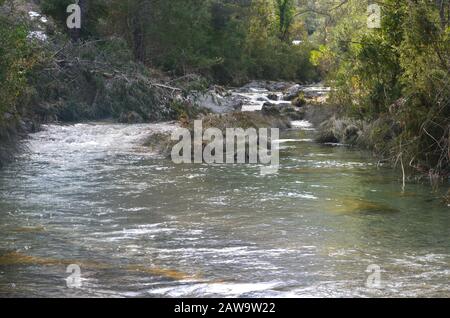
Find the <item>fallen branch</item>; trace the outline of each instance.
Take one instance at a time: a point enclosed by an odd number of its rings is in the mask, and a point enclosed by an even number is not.
[[[169,89],[175,91],[182,91],[182,89],[166,85],[162,84],[154,83],[150,83],[151,86],[159,87],[160,88]]]

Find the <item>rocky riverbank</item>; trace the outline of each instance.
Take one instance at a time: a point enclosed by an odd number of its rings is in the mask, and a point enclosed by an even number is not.
[[[270,112],[276,109],[282,114],[284,109],[286,113],[292,113],[309,104],[324,104],[331,89],[320,84],[310,85],[301,85],[289,82],[259,81],[253,81],[239,88],[232,88],[228,89],[220,86],[213,86],[205,92],[191,92],[188,97],[188,100],[203,108],[208,109],[212,112],[217,113],[227,113],[237,111],[263,111]]]
[[[193,121],[201,118],[203,125],[203,131],[209,128],[217,128],[224,132],[229,128],[278,128],[282,130],[291,128],[291,121],[308,120],[314,125],[318,125],[334,114],[334,108],[324,104],[330,89],[319,84],[315,85],[304,86],[287,82],[255,81],[239,88],[226,88],[218,86],[214,86],[204,92],[191,92],[183,102],[192,104],[199,108],[209,112],[186,120],[181,120],[181,125],[190,130],[193,136]],[[145,144],[153,151],[161,154],[166,157],[170,155],[172,147],[176,142],[171,140],[171,133],[156,134],[149,137]]]

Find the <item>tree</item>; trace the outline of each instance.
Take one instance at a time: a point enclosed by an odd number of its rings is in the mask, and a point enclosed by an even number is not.
[[[337,89],[333,100],[344,107],[348,114],[365,120],[390,122],[389,135],[386,130],[372,131],[372,139],[381,141],[380,149],[387,158],[407,163],[418,171],[444,174],[450,171],[449,147],[450,119],[450,33],[448,17],[450,13],[449,1],[405,0],[386,0],[382,2],[382,24],[380,29],[367,29],[366,5],[356,1],[349,0],[331,15],[336,24],[331,31],[331,36],[321,50],[313,52],[314,61],[318,64],[326,65],[329,77]],[[394,137],[392,132],[394,125],[399,130]]]
[[[276,13],[278,20],[279,37],[283,41],[288,40],[289,32],[294,20],[295,12],[295,0],[276,0]]]
[[[27,28],[19,22],[14,22],[0,14],[0,56],[2,57],[0,60],[0,89],[2,96],[0,100],[0,121],[3,121],[3,114],[7,112],[14,115],[17,111],[18,102],[21,96],[25,93],[27,86],[27,77],[28,73],[32,68],[35,62],[35,58],[32,51],[31,46],[27,38]]]
[[[109,3],[109,0],[78,0],[78,3],[81,9],[81,29],[68,29],[66,23],[69,13],[67,13],[67,7],[75,2],[72,0],[42,0],[41,7],[44,13],[53,17],[62,30],[68,33],[75,42],[81,39],[99,35],[99,30],[102,19],[106,17]]]

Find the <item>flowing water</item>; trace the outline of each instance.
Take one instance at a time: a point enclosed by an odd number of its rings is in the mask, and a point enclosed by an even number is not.
[[[397,172],[379,166],[369,155],[341,146],[319,145],[312,142],[313,128],[305,122],[297,122],[294,129],[283,133],[280,143],[281,165],[278,175],[261,176],[259,167],[254,165],[176,165],[140,146],[144,138],[152,133],[174,129],[174,124],[121,125],[104,123],[90,123],[64,126],[50,125],[25,142],[29,150],[0,173],[0,296],[91,297],[262,297],[343,297],[450,296],[450,209],[440,201],[441,192],[432,190],[428,185],[411,184],[402,192]],[[72,264],[81,266],[81,288],[68,288],[66,268]],[[369,277],[375,277],[376,285],[366,285]],[[378,268],[380,272],[367,271]]]

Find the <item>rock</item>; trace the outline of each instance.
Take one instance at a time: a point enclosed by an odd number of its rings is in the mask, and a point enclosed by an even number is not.
[[[291,108],[292,106],[292,104],[287,102],[286,103],[282,103],[276,104],[279,108]]]
[[[269,102],[270,100],[268,98],[264,97],[259,97],[258,96],[257,101],[262,102]]]
[[[238,89],[239,92],[247,93],[251,92],[260,91],[279,92],[287,90],[288,88],[293,86],[295,84],[293,83],[285,82],[263,81],[253,81]]]
[[[265,103],[262,108],[261,113],[265,116],[280,116],[281,114],[279,107],[277,105],[270,103]]]
[[[267,89],[272,92],[277,92],[284,91],[296,84],[295,83],[285,82],[268,82],[266,86]]]
[[[39,128],[39,124],[36,121],[29,118],[22,118],[18,123],[20,128],[23,132],[32,133],[37,132]]]
[[[3,119],[6,121],[8,121],[14,118],[14,115],[11,114],[7,112],[6,111],[3,115]]]
[[[132,124],[142,123],[144,121],[141,115],[134,111],[131,111],[127,112],[122,112],[119,118],[119,122],[121,123]]]
[[[281,115],[286,116],[291,120],[294,121],[299,120],[303,120],[305,117],[305,112],[304,110],[300,110],[294,107],[291,106],[289,107],[282,108],[281,113]]]
[[[22,131],[28,131],[28,127],[25,121],[21,119],[20,121],[19,119],[19,126]]]
[[[304,92],[300,92],[297,97],[296,97],[292,100],[292,104],[297,107],[302,107],[306,105],[306,101],[305,96],[303,93]]]
[[[266,84],[267,86],[267,83],[263,81],[253,81],[249,83],[238,89],[237,91],[242,93],[246,93],[260,91],[267,91]]]
[[[225,91],[218,91],[214,89],[204,93],[195,93],[188,97],[189,101],[203,108],[209,109],[211,111],[215,113],[227,113],[241,110],[245,100],[245,96],[236,95],[232,95]]]
[[[286,90],[284,94],[283,99],[287,101],[291,101],[299,95],[299,94],[302,90],[302,86],[297,84],[293,86],[292,86]]]
[[[278,101],[279,99],[278,95],[274,93],[270,93],[272,94],[268,94],[267,97],[268,99],[274,101]]]
[[[172,133],[167,133],[163,132],[161,133],[157,133],[153,134],[146,138],[145,142],[144,140],[143,146],[150,148],[151,151],[162,155],[165,157],[169,157],[171,153],[171,151],[173,147],[177,142],[178,141],[172,141],[171,138]]]
[[[238,95],[227,95],[222,101],[222,107],[226,108],[224,109],[229,109],[229,111],[238,111],[242,110],[242,107],[245,103],[245,97]]]
[[[214,85],[212,88],[212,89],[215,93],[220,95],[223,96],[229,95],[229,93],[226,88],[225,88],[222,86],[218,85]]]

